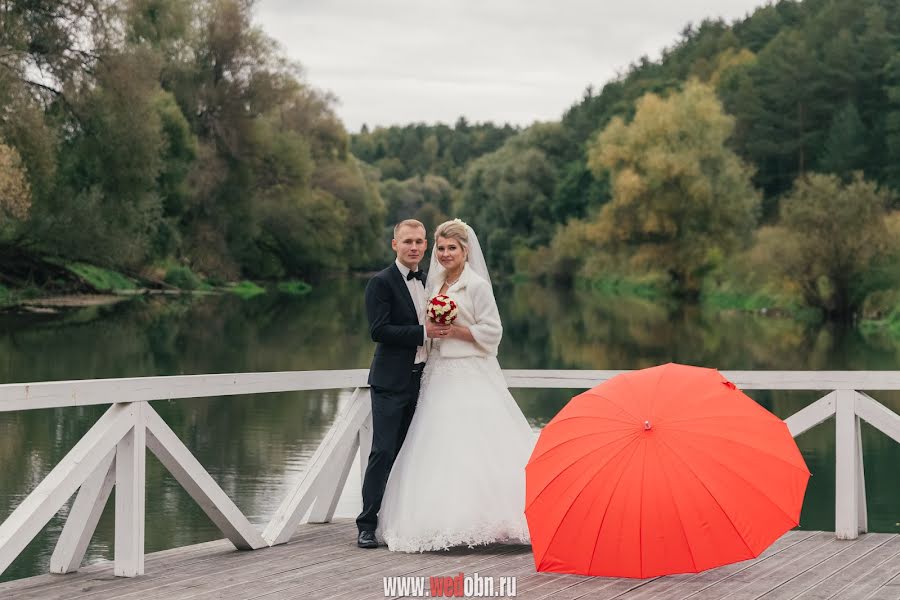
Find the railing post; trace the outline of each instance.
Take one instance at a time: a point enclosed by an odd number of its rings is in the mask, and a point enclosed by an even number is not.
[[[861,397],[858,392],[854,392],[854,406],[856,430],[856,450],[854,454],[856,458],[857,486],[857,511],[858,531],[865,534],[868,530],[867,519],[867,502],[865,486],[864,461],[861,434],[861,425],[862,421],[856,408],[857,404]]]
[[[115,493],[115,522],[114,575],[122,577],[133,577],[144,573],[145,501],[146,430],[144,416],[145,402],[132,402],[134,421],[133,427],[117,445],[115,463],[116,476]]]
[[[855,400],[856,394],[855,390],[841,389],[836,391],[835,436],[836,436],[835,451],[836,474],[835,481],[835,532],[838,539],[856,539],[860,531],[866,529],[860,527],[860,521],[864,519],[865,497],[859,421],[855,409]]]

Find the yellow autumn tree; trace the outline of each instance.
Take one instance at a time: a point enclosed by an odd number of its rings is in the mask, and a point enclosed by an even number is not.
[[[31,205],[30,188],[20,156],[16,149],[0,143],[0,226],[10,220],[26,220],[29,214]]]
[[[597,177],[609,172],[613,199],[602,208],[595,226],[602,249],[626,259],[630,269],[662,271],[668,273],[677,289],[689,294],[698,292],[703,275],[726,255],[746,243],[756,224],[761,197],[751,183],[752,170],[725,144],[733,129],[733,119],[725,113],[712,88],[693,79],[681,91],[664,98],[650,92],[638,101],[634,118],[628,124],[621,118],[614,118],[589,146],[588,165]]]

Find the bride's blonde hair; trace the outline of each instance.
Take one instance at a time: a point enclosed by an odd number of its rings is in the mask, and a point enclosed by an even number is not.
[[[468,231],[467,225],[458,219],[455,220],[447,221],[441,224],[436,228],[434,238],[436,244],[439,237],[450,238],[457,240],[467,255],[469,242]]]

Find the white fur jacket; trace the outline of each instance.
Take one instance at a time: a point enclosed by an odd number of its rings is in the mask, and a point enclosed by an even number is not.
[[[439,354],[444,357],[496,356],[502,336],[502,328],[499,313],[490,283],[480,276],[466,264],[459,280],[452,284],[445,293],[456,302],[458,309],[457,324],[468,327],[477,343],[456,339],[443,339],[433,340],[430,355]],[[429,281],[430,299],[443,287],[444,279],[442,274],[435,282]]]

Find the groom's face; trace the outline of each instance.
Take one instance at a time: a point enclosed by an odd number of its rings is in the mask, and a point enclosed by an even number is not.
[[[400,228],[392,241],[392,248],[397,254],[398,259],[403,265],[412,270],[416,270],[424,255],[427,245],[426,234],[424,228],[408,225]]]

